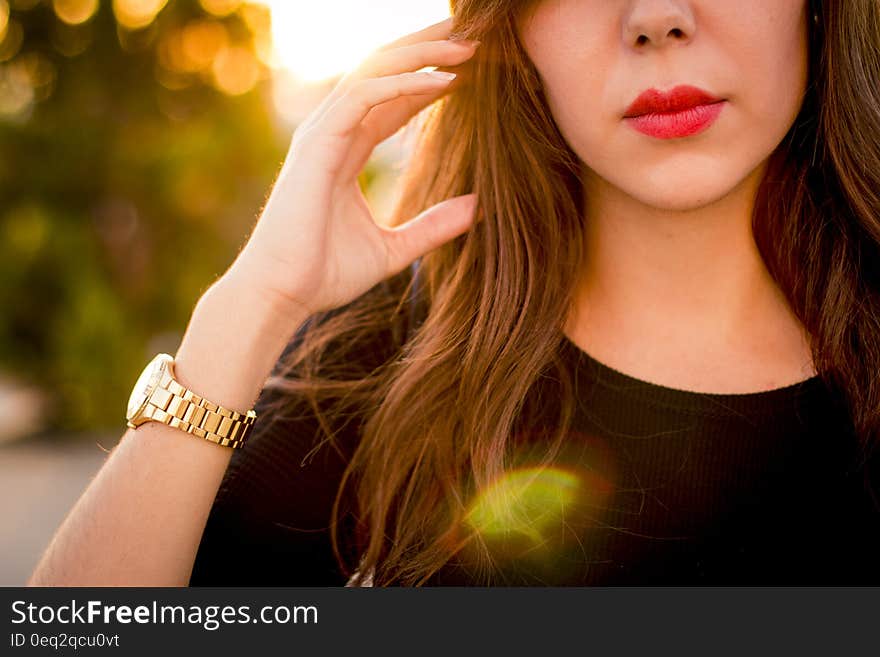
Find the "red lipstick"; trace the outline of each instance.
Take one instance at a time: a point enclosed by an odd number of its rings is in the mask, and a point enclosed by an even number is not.
[[[627,109],[624,118],[635,129],[650,136],[663,139],[679,138],[694,135],[706,129],[717,119],[723,108],[725,101],[693,86],[679,85],[665,93],[652,88],[640,94]]]

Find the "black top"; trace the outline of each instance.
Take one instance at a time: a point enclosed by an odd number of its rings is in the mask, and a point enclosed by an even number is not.
[[[843,407],[818,376],[790,386],[748,394],[709,394],[680,390],[643,381],[610,368],[564,338],[562,352],[573,371],[578,405],[572,432],[552,469],[526,489],[527,523],[483,518],[486,536],[498,561],[494,585],[807,585],[880,584],[880,506],[866,486],[880,494],[880,478],[874,465],[869,482],[858,461],[859,445]],[[329,544],[329,515],[344,463],[329,447],[304,460],[318,428],[312,415],[304,412],[281,418],[259,418],[245,448],[234,453],[207,522],[191,578],[190,585],[308,586],[345,584]],[[528,436],[517,438],[519,473],[541,457],[540,442],[548,428],[539,413]],[[437,585],[481,584],[462,555],[438,573],[429,583]],[[525,488],[514,472],[505,488],[512,496]],[[536,390],[548,412],[553,411],[552,392]],[[256,407],[258,413],[272,395],[264,390]],[[384,357],[365,349],[364,360]],[[356,441],[355,422],[346,431]],[[498,532],[503,524],[513,531]]]

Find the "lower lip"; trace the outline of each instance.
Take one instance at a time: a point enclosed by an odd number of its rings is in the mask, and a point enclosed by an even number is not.
[[[663,139],[670,139],[686,137],[698,134],[711,126],[720,114],[726,101],[720,101],[715,103],[700,105],[679,112],[646,114],[625,119],[637,130],[652,137]]]

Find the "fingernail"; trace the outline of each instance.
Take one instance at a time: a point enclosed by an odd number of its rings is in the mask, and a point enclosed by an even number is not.
[[[431,71],[427,71],[428,74],[443,80],[449,81],[453,80],[457,75],[454,73],[442,71],[433,70]]]
[[[470,47],[476,49],[481,43],[481,41],[477,40],[458,39],[453,41],[454,43]]]

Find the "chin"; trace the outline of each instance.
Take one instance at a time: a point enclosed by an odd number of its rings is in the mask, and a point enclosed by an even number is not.
[[[734,185],[710,184],[703,180],[691,180],[678,178],[659,182],[654,185],[644,185],[637,189],[633,189],[631,195],[642,204],[659,210],[680,212],[697,210],[710,205],[720,200],[734,189]]]

